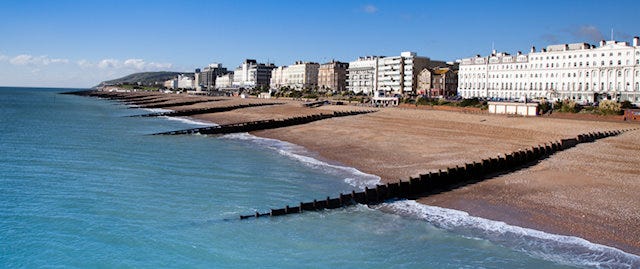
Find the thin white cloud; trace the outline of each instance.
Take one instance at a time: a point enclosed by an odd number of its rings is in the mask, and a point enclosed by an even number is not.
[[[374,5],[370,4],[366,4],[368,5],[363,6],[363,11],[366,13],[372,14],[377,12],[378,10],[378,8]]]
[[[102,59],[97,65],[98,67],[103,69],[110,68],[117,68],[121,66],[120,63],[120,61],[115,59]]]
[[[167,63],[161,63],[151,62],[147,63],[142,59],[128,59],[124,61],[124,65],[125,67],[134,69],[139,70],[151,70],[164,69],[171,68],[173,64]]]
[[[0,85],[45,86],[76,87],[87,87],[95,85],[102,81],[124,76],[133,73],[149,71],[161,71],[170,70],[175,67],[172,63],[149,62],[139,58],[123,59],[106,58],[101,60],[95,60],[81,59],[72,61],[62,58],[52,58],[45,55],[41,56],[36,56],[28,54],[14,55],[7,55],[0,53],[0,75]]]
[[[145,64],[144,60],[140,59],[128,59],[124,61],[124,66],[127,67],[140,70],[144,69],[145,65]]]
[[[70,63],[68,59],[55,58],[51,58],[45,55],[41,56],[34,56],[26,54],[22,54],[14,57],[9,60],[10,63],[14,65],[22,65],[45,66],[51,64],[65,64]]]
[[[127,59],[123,61],[115,59],[104,59],[98,62],[96,66],[102,69],[122,69],[138,71],[146,71],[164,69],[168,69],[173,67],[173,65],[169,63],[165,63],[147,62],[142,59]],[[90,67],[94,65],[87,61],[81,60],[77,64],[82,67]]]
[[[571,31],[570,30],[571,34],[578,38],[590,40],[589,41],[597,42],[601,40],[605,40],[605,38],[601,31],[596,27],[591,25],[585,25],[578,27],[578,28]]]
[[[90,61],[83,59],[76,62],[76,63],[79,67],[84,69],[89,68],[91,68],[95,66],[96,65],[90,62]]]

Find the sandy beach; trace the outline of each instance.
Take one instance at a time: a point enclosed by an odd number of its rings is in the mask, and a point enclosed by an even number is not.
[[[593,242],[615,247],[634,254],[640,254],[640,232],[635,227],[640,219],[640,131],[631,131],[622,135],[584,144],[556,154],[528,168],[444,193],[420,199],[421,203],[466,211],[472,215],[553,233],[578,236]],[[589,132],[637,128],[637,124],[618,122],[576,120],[541,117],[518,117],[405,108],[384,108],[375,113],[324,120],[285,128],[257,131],[254,135],[286,141],[303,146],[312,152],[317,158],[353,167],[367,173],[379,175],[383,182],[393,182],[423,173],[475,161]],[[266,100],[233,98],[228,100],[196,104],[182,107],[166,106],[174,110],[254,102],[278,102],[284,104],[239,109],[226,112],[195,115],[196,119],[223,124],[266,119],[274,119],[344,110],[371,109],[354,106],[324,106],[317,108],[306,108],[298,101],[271,99]]]
[[[640,219],[640,131],[633,131],[620,136],[582,145],[553,156],[527,169],[448,192],[420,199],[421,203],[466,211],[472,215],[553,233],[578,236],[593,242],[615,247],[631,253],[640,254],[640,232],[635,228]],[[527,118],[486,115],[475,115],[452,112],[391,109],[383,109],[379,113],[316,122],[304,125],[256,132],[256,135],[283,140],[304,146],[317,153],[319,157],[336,161],[382,177],[383,181],[394,181],[430,171],[453,166],[540,144],[589,132],[629,128],[629,124],[542,118]]]

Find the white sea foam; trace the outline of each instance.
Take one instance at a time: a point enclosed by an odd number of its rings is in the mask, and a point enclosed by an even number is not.
[[[425,220],[434,226],[466,236],[488,240],[500,245],[521,251],[531,256],[571,266],[601,268],[640,268],[640,256],[627,253],[615,248],[593,243],[581,238],[548,233],[536,230],[510,225],[506,223],[472,216],[463,211],[455,210],[420,204],[412,200],[402,200],[384,204],[380,207],[387,207],[398,214],[412,216]]]
[[[154,113],[166,113],[173,112],[174,110],[159,108],[141,108],[141,109]]]
[[[319,169],[330,174],[345,178],[345,182],[357,188],[362,189],[366,187],[375,187],[380,181],[380,177],[362,172],[354,168],[332,164],[319,160],[309,156],[309,152],[301,146],[279,140],[259,137],[246,133],[225,134],[222,138],[248,141],[261,146],[272,149],[285,156],[300,162],[314,169]]]
[[[217,126],[219,125],[209,122],[195,120],[191,118],[183,117],[175,117],[163,116],[159,118],[163,118],[168,120],[177,121],[193,125],[204,126]]]

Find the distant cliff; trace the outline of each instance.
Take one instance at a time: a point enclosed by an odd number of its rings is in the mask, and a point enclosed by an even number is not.
[[[101,82],[98,86],[112,85],[123,84],[137,84],[139,83],[143,85],[153,85],[157,83],[162,83],[167,80],[174,78],[180,74],[193,75],[193,73],[174,72],[164,71],[158,72],[144,72],[131,74],[117,79],[106,81]]]

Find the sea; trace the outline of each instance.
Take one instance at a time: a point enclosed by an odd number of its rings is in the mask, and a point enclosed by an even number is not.
[[[76,89],[20,88],[0,87],[0,268],[451,268],[640,268],[640,257],[575,237],[551,234],[472,216],[461,211],[423,205],[410,200],[390,201],[378,206],[358,206],[277,217],[240,220],[239,216],[338,195],[376,184],[380,178],[338,164],[321,161],[301,147],[281,141],[256,137],[246,133],[221,136],[187,135],[153,137],[152,133],[212,125],[187,118],[171,118],[129,117],[152,112],[111,100],[58,94]]]

